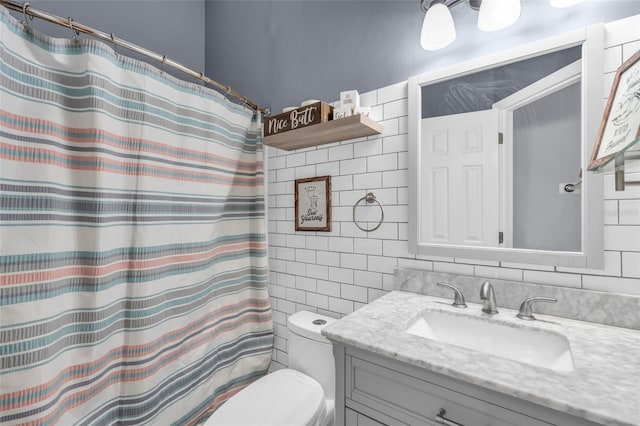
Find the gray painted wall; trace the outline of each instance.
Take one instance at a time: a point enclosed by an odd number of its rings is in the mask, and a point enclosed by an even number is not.
[[[117,37],[165,55],[197,71],[205,71],[205,31],[204,0],[184,0],[180,1],[150,0],[127,1],[123,0],[60,0],[52,1],[32,0],[28,2],[35,8],[63,17],[71,17],[76,21],[107,33],[112,33]],[[68,38],[72,36],[71,30],[38,19],[29,22],[34,28],[50,36]],[[21,20],[25,19],[21,13],[12,12],[13,16]],[[130,56],[138,57],[131,52],[121,48],[120,51]],[[184,77],[184,75],[176,71],[175,75]],[[81,34],[81,38],[89,37]],[[160,66],[159,62],[153,65]]]
[[[464,3],[452,9],[458,33],[457,41],[442,51],[432,52],[423,51],[419,44],[419,35],[423,17],[417,0],[318,1],[310,0],[288,1],[208,1],[206,5],[206,67],[207,75],[230,86],[260,105],[270,107],[274,113],[307,99],[337,100],[340,90],[357,89],[362,93],[405,80],[412,75],[470,59],[598,22],[606,22],[640,13],[640,0],[588,0],[581,5],[565,9],[553,9],[547,0],[522,0],[522,15],[514,26],[498,32],[484,33],[476,28],[477,14]]]
[[[30,5],[64,17],[71,16],[74,20],[166,55],[231,87],[261,105],[271,107],[274,112],[312,98],[330,101],[337,99],[341,90],[354,89],[364,92],[405,80],[410,76],[597,22],[608,21],[640,13],[640,0],[588,0],[579,6],[566,9],[552,9],[546,0],[522,0],[523,12],[517,24],[508,29],[493,33],[483,33],[476,28],[477,14],[464,4],[452,8],[459,36],[454,44],[439,52],[426,52],[420,48],[418,38],[423,17],[417,0],[282,0],[278,1],[200,0],[33,0]],[[32,24],[46,34],[70,38],[71,30],[36,20]]]

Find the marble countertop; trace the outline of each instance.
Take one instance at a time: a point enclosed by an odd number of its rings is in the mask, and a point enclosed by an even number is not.
[[[461,310],[450,305],[451,300],[399,291],[393,291],[323,329],[322,333],[331,340],[346,344],[470,383],[514,396],[518,398],[608,426],[621,425],[640,425],[640,331],[572,320],[558,317],[536,314],[537,321],[526,322],[515,317],[516,311],[502,307],[499,314],[490,316],[481,312],[481,305],[468,303],[469,308]],[[425,309],[443,310],[453,314],[482,317],[490,321],[510,324],[517,327],[533,327],[563,334],[568,338],[573,356],[575,371],[561,372],[484,354],[464,348],[408,334],[404,330]]]

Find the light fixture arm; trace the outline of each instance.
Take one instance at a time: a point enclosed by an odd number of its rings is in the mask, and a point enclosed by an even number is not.
[[[469,0],[469,5],[472,10],[479,11],[480,7],[482,3],[482,0]]]
[[[454,7],[461,3],[468,1],[470,8],[474,10],[478,11],[483,0],[424,0],[420,0],[420,8],[425,14],[430,6],[436,3],[442,3],[449,8]]]
[[[431,5],[432,1],[430,0],[420,0],[420,8],[423,13],[426,13]]]

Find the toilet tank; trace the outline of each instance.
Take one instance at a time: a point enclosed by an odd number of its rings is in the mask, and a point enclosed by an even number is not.
[[[321,334],[321,329],[333,322],[337,321],[336,319],[306,311],[300,311],[290,316],[288,320],[288,354],[289,368],[302,372],[315,379],[321,384],[328,399],[335,400],[335,370],[332,343]]]

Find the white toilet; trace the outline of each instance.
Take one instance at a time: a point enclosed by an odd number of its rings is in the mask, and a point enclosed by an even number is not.
[[[331,344],[321,333],[322,328],[336,320],[332,318],[301,310],[288,318],[288,350],[289,368],[276,371],[257,380],[229,399],[206,421],[205,426],[331,426],[334,422],[335,376],[334,358]]]

